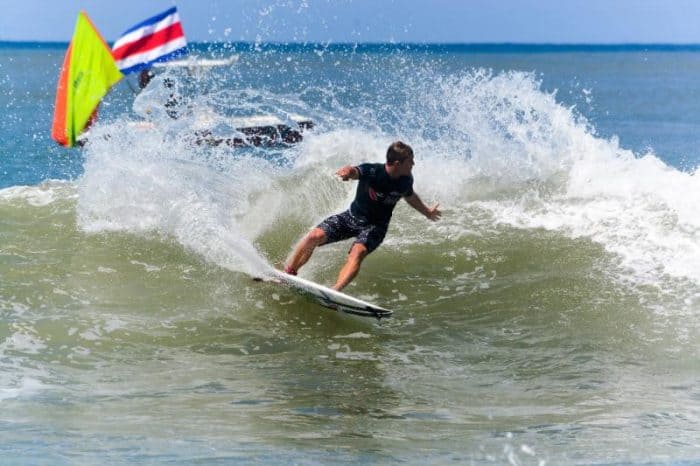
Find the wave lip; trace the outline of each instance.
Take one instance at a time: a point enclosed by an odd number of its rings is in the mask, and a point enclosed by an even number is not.
[[[415,188],[427,201],[438,200],[452,217],[450,230],[470,231],[470,206],[490,210],[494,225],[501,223],[528,229],[554,229],[572,238],[588,237],[619,257],[625,273],[650,284],[670,278],[700,282],[700,227],[695,211],[700,195],[696,173],[684,173],[666,165],[653,153],[635,154],[621,147],[620,140],[599,138],[590,122],[575,110],[560,103],[555,92],[545,92],[535,74],[516,71],[496,73],[482,68],[443,75],[425,67],[396,69],[378,84],[382,92],[362,94],[368,101],[350,102],[346,87],[326,89],[320,94],[310,89],[297,98],[262,90],[210,89],[207,95],[187,95],[191,107],[206,110],[211,125],[224,125],[228,117],[217,110],[233,107],[264,111],[274,107],[312,116],[318,127],[301,145],[284,152],[228,151],[221,148],[194,148],[181,135],[187,121],[156,120],[162,129],[135,136],[123,119],[101,127],[113,137],[102,139],[96,127],[95,143],[88,146],[84,175],[79,182],[78,219],[84,231],[123,230],[138,233],[158,230],[218,265],[255,274],[267,266],[267,256],[279,261],[280,252],[261,251],[257,242],[271,230],[290,223],[304,223],[293,236],[299,236],[323,216],[348,206],[354,187],[333,181],[332,172],[342,164],[382,160],[386,145],[397,138],[408,142],[416,149]],[[138,108],[150,105],[147,94],[136,102]]]
[[[468,228],[468,217],[461,208],[475,202],[492,213],[494,222],[529,229],[545,228],[559,231],[572,238],[588,237],[619,257],[624,270],[645,283],[658,283],[668,279],[686,279],[700,285],[700,218],[697,214],[700,192],[697,172],[683,172],[667,165],[653,153],[636,154],[620,146],[618,138],[605,139],[597,136],[594,126],[581,115],[557,101],[555,93],[544,92],[534,74],[519,72],[494,73],[487,70],[474,70],[468,73],[436,78],[432,86],[421,86],[417,93],[422,112],[407,112],[413,116],[401,128],[430,128],[418,141],[419,160],[416,169],[416,180],[431,197],[447,199],[444,205],[463,219],[463,228]]]

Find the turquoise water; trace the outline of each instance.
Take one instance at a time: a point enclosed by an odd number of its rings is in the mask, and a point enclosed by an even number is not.
[[[85,148],[66,150],[49,141],[49,127],[62,45],[0,45],[0,135],[0,453],[5,464],[181,463],[368,464],[693,464],[700,461],[700,324],[700,225],[698,221],[698,49],[691,47],[412,46],[403,45],[301,46],[229,44],[195,48],[201,56],[239,56],[235,65],[204,72],[165,71],[137,96],[134,81],[120,83],[106,99]],[[319,219],[348,205],[354,187],[331,176],[341,164],[380,160],[389,142],[399,138],[411,144],[416,152],[415,189],[427,201],[440,201],[444,219],[432,225],[405,205],[398,205],[386,243],[369,257],[349,292],[395,310],[395,317],[379,324],[334,314],[283,288],[250,280],[268,263],[281,264],[299,237]],[[230,118],[269,112],[288,122],[292,113],[312,117],[317,126],[294,148],[197,147],[190,134],[201,127],[230,133]],[[343,262],[347,243],[320,249],[301,275],[328,284]],[[165,77],[175,80],[183,117],[175,121],[164,115]]]

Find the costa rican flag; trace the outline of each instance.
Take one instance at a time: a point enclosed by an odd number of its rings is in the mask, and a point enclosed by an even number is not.
[[[122,34],[112,47],[112,53],[119,69],[122,73],[127,74],[150,67],[153,63],[165,61],[185,53],[187,44],[176,7],[172,7],[166,11],[150,18],[134,26]]]

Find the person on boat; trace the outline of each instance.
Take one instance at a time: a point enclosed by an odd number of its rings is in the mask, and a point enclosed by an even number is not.
[[[143,89],[148,85],[155,75],[154,74],[150,68],[145,68],[140,71],[138,78],[138,84],[140,89]]]
[[[387,151],[385,163],[366,163],[355,166],[344,166],[335,173],[344,181],[351,180],[359,180],[355,198],[349,209],[341,213],[328,217],[315,227],[299,242],[284,269],[287,274],[296,275],[299,269],[308,261],[316,247],[355,237],[346,262],[340,271],[334,286],[334,290],[341,290],[355,278],[364,259],[381,244],[387,232],[394,207],[401,198],[405,199],[409,205],[433,222],[442,217],[437,203],[430,208],[425,205],[413,189],[412,169],[414,165],[414,156],[412,148],[400,140],[391,144]]]

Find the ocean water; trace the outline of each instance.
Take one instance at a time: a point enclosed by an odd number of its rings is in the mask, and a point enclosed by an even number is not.
[[[626,464],[697,464],[700,460],[700,79],[699,47],[606,47],[215,44],[195,46],[195,53],[208,57],[239,56],[234,65],[199,72],[163,71],[139,94],[133,78],[120,84],[106,97],[85,148],[68,150],[54,145],[49,136],[55,86],[65,44],[0,44],[0,364],[0,455],[3,464]],[[278,285],[250,280],[269,264],[281,265],[298,239],[320,219],[349,205],[355,187],[332,176],[338,166],[382,159],[388,144],[398,138],[412,145],[416,154],[415,189],[426,202],[441,202],[443,220],[431,224],[402,202],[397,208],[385,243],[369,257],[348,292],[395,310],[394,317],[380,322],[335,314]],[[191,134],[202,127],[230,135],[232,118],[263,113],[289,121],[294,113],[310,117],[317,125],[294,147],[242,148],[197,146]],[[349,244],[321,247],[300,275],[325,284],[332,283]],[[172,91],[162,84],[172,78],[182,118],[169,119],[162,108]]]

